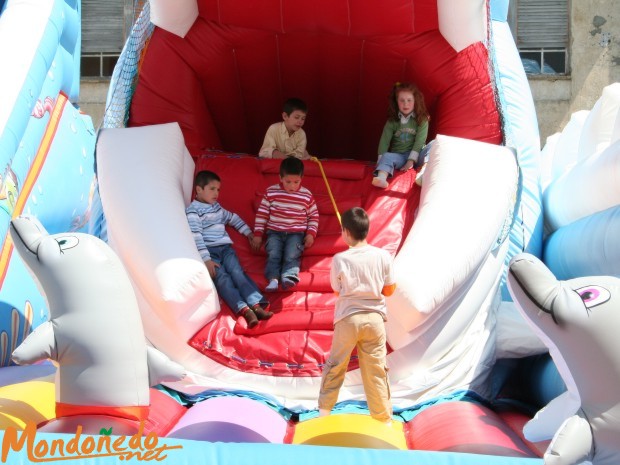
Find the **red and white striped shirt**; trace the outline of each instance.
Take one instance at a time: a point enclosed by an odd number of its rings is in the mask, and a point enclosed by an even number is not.
[[[317,207],[311,192],[303,186],[297,191],[292,193],[286,192],[280,183],[267,188],[257,212],[255,221],[254,234],[258,236],[262,235],[268,230],[309,234],[316,238],[318,228],[319,216]]]

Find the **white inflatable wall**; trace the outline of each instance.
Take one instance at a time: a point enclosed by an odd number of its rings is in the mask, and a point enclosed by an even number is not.
[[[545,222],[551,235],[545,241],[544,261],[558,278],[564,280],[581,276],[602,275],[620,276],[620,243],[617,239],[620,235],[620,185],[618,181],[620,174],[620,82],[607,86],[591,111],[582,111],[575,113],[560,135],[553,151],[552,176],[544,191]],[[577,152],[567,155],[566,147],[578,147]]]

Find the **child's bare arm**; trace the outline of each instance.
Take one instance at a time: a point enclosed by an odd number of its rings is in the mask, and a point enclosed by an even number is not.
[[[220,265],[211,260],[208,260],[204,262],[207,269],[211,278],[215,278],[216,272],[216,270]]]
[[[252,250],[255,252],[259,252],[262,242],[262,236],[256,236],[252,235],[252,237],[248,236]]]
[[[403,171],[407,171],[413,168],[414,162],[413,160],[407,160],[406,162],[400,170]]]

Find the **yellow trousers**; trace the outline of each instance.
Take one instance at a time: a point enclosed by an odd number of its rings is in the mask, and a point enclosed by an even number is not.
[[[386,363],[386,338],[385,325],[382,315],[376,312],[359,312],[346,317],[335,324],[331,349],[329,357],[323,369],[321,386],[318,404],[320,409],[331,410],[337,402],[338,394],[344,380],[352,350],[357,347],[361,374],[369,410],[373,418],[383,422],[391,420],[392,412],[391,398]]]

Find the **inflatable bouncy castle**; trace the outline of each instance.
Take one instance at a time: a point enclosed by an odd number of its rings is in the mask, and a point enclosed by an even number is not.
[[[119,71],[110,89],[109,108],[98,143],[98,177],[109,239],[127,266],[138,294],[149,341],[189,369],[190,375],[177,389],[191,394],[226,384],[272,396],[289,409],[313,406],[330,339],[332,296],[328,278],[331,255],[343,249],[336,210],[361,205],[371,213],[371,241],[395,254],[399,288],[389,303],[388,335],[394,396],[401,408],[450,392],[471,390],[488,397],[488,376],[495,359],[496,310],[501,298],[502,271],[511,248],[539,253],[542,229],[538,191],[532,184],[535,171],[533,137],[523,137],[527,108],[505,125],[498,84],[517,92],[518,85],[496,73],[491,39],[505,37],[504,23],[490,21],[488,5],[481,1],[466,5],[458,14],[442,3],[401,4],[380,13],[365,3],[348,10],[336,5],[325,6],[319,15],[301,6],[290,9],[252,9],[192,2],[194,16],[153,3],[150,17],[156,28],[136,27],[135,42],[143,32],[143,48],[131,41],[116,69],[134,69],[139,57],[139,75]],[[322,220],[316,245],[303,256],[301,281],[294,292],[275,295],[276,318],[250,332],[219,307],[217,297],[183,221],[183,206],[190,200],[192,173],[206,168],[218,172],[223,182],[222,203],[251,222],[259,195],[279,177],[277,160],[260,160],[254,155],[271,120],[278,117],[282,100],[289,95],[302,95],[310,107],[307,126],[310,151],[324,161],[308,164],[304,183],[316,195]],[[397,177],[384,194],[370,185],[377,140],[385,119],[386,95],[395,81],[416,81],[430,109],[433,147],[423,188],[414,186],[414,172]],[[264,256],[252,254],[236,235],[237,249],[250,276],[263,287]],[[359,401],[363,393],[354,360],[343,395],[344,400]],[[134,182],[136,170],[161,189],[138,190]],[[141,207],[145,202],[157,205],[157,216]]]
[[[274,2],[152,1],[144,4],[113,75],[103,125],[96,140],[90,120],[75,107],[79,46],[79,3],[58,0],[35,14],[24,0],[12,0],[3,5],[0,34],[22,45],[2,52],[11,79],[0,85],[4,96],[0,121],[0,153],[7,159],[2,191],[14,206],[6,215],[3,251],[2,322],[3,366],[12,352],[23,363],[49,358],[58,363],[3,367],[0,397],[14,408],[1,408],[2,429],[38,424],[41,437],[61,438],[81,427],[86,434],[155,434],[171,446],[169,460],[225,464],[268,460],[307,463],[322,459],[361,462],[414,460],[420,463],[536,463],[545,445],[526,440],[521,429],[532,414],[498,402],[502,379],[494,370],[498,358],[535,356],[548,350],[515,310],[505,283],[507,264],[520,251],[543,257],[543,223],[539,137],[527,81],[506,21],[507,0],[384,2]],[[304,184],[315,194],[321,219],[316,243],[303,255],[300,282],[293,291],[269,294],[274,317],[250,330],[221,302],[193,241],[184,212],[191,199],[193,175],[204,168],[218,172],[222,180],[221,204],[252,225],[261,193],[278,179],[278,161],[256,158],[266,127],[280,118],[281,103],[291,95],[305,99],[309,107],[306,131],[313,160],[305,162]],[[339,213],[353,206],[363,206],[372,218],[369,241],[394,255],[398,291],[388,299],[388,363],[395,422],[389,427],[368,418],[357,358],[354,354],[333,416],[315,419],[321,370],[329,353],[335,297],[328,282],[332,255],[346,248],[340,237]],[[429,160],[420,188],[414,170],[396,175],[385,191],[370,185],[391,85],[412,80],[421,90],[431,115]],[[265,255],[253,253],[239,234],[230,232],[246,272],[262,287]],[[82,318],[82,327],[58,323],[66,309],[107,309],[114,319]],[[48,340],[55,333],[54,348],[66,340],[73,350],[45,350],[23,357],[34,341]],[[62,253],[52,262],[42,245],[57,242]],[[41,35],[22,38],[35,18]],[[125,375],[130,362],[140,368],[131,383]],[[548,158],[542,157],[547,185],[552,186]],[[104,254],[118,271],[102,271]],[[37,253],[37,266],[19,256]],[[86,386],[71,396],[70,385]],[[131,358],[119,347],[132,347]]]
[[[47,304],[37,285],[15,251],[8,233],[10,218],[29,213],[39,218],[50,231],[87,231],[95,192],[94,160],[95,132],[90,117],[81,113],[71,102],[76,102],[79,93],[80,19],[79,5],[74,2],[46,2],[42,5],[25,2],[5,2],[0,19],[0,59],[3,69],[0,79],[0,203],[2,247],[0,262],[1,309],[0,314],[0,366],[9,365],[11,353],[30,331],[48,318]]]

